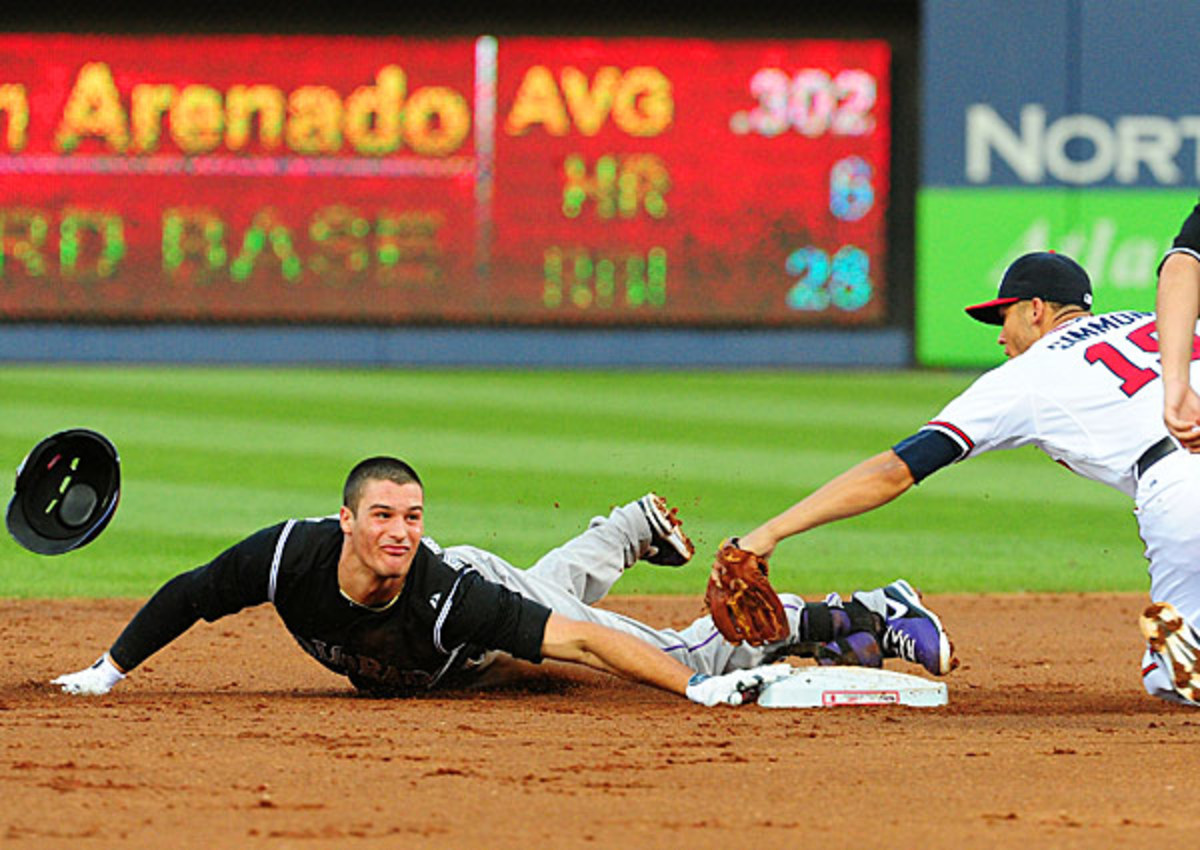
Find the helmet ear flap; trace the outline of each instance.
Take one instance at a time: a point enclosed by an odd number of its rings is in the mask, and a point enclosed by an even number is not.
[[[14,490],[6,515],[6,527],[15,541],[29,551],[45,555],[57,555],[79,548],[97,537],[111,519],[119,502],[120,482],[119,456],[113,444],[98,432],[86,429],[71,429],[55,433],[38,443],[18,466]]]

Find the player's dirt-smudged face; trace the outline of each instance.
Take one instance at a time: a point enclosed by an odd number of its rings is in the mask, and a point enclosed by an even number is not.
[[[342,529],[349,537],[354,554],[361,563],[381,578],[399,577],[407,573],[424,532],[423,491],[420,485],[413,482],[400,485],[386,480],[368,480],[354,512],[342,507],[341,516]]]

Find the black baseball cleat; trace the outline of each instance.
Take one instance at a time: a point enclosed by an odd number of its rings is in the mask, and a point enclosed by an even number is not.
[[[694,553],[695,548],[691,541],[683,531],[677,508],[669,507],[666,501],[652,491],[637,501],[650,526],[651,538],[649,548],[641,559],[650,563],[663,566],[680,567],[687,563]]]

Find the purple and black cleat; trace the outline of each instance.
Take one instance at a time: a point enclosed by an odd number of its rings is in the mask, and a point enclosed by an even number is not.
[[[882,589],[887,605],[887,615],[880,642],[884,658],[895,657],[923,666],[929,673],[939,676],[946,675],[958,666],[958,659],[954,656],[953,645],[938,617],[923,605],[920,594],[904,579],[898,579]]]
[[[839,638],[834,641],[823,644],[816,657],[819,665],[824,666],[847,665],[860,666],[878,669],[882,667],[883,657],[880,646],[874,635],[865,631],[859,631]]]

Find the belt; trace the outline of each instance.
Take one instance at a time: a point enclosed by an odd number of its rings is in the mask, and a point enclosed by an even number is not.
[[[1140,479],[1157,462],[1177,449],[1177,444],[1169,437],[1163,437],[1144,451],[1135,464],[1136,475]]]

